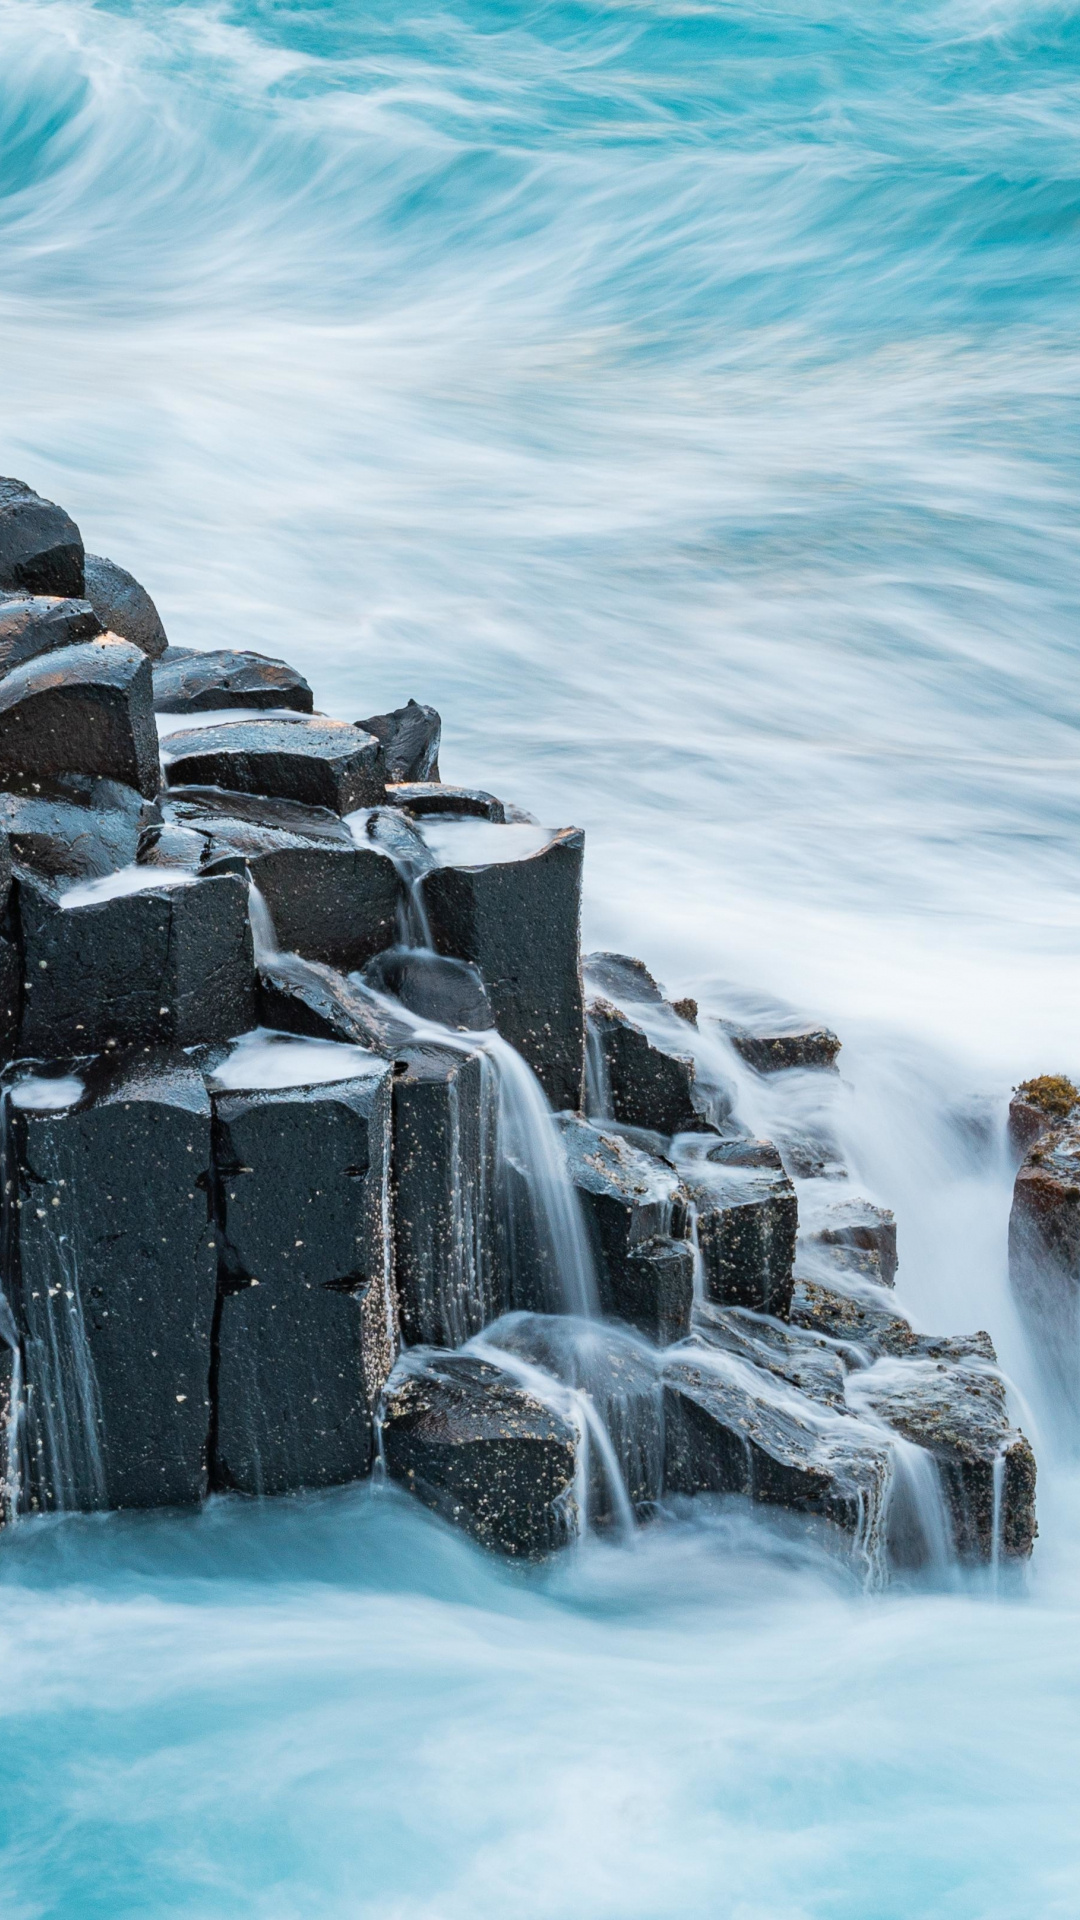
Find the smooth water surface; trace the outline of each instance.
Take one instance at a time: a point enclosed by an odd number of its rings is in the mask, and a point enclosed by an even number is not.
[[[146,580],[175,644],[261,646],[304,669],[324,710],[352,720],[414,695],[444,712],[443,773],[588,833],[588,942],[640,951],[673,992],[775,991],[834,1023],[845,1039],[848,1155],[865,1190],[899,1210],[902,1297],[928,1328],[990,1327],[1041,1455],[1041,1540],[1027,1589],[860,1594],[802,1538],[731,1509],[530,1575],[496,1566],[388,1494],[28,1528],[0,1548],[0,1907],[6,1920],[675,1920],[1047,1920],[1080,1910],[1074,1787],[1080,1760],[1080,1496],[1011,1316],[1003,1269],[1008,1170],[964,1128],[963,1102],[1032,1070],[1080,1070],[1078,780],[1080,33],[1070,9],[997,0],[769,6],[680,0],[526,7],[301,0],[290,6],[0,1],[0,465],[70,507],[88,542]]]

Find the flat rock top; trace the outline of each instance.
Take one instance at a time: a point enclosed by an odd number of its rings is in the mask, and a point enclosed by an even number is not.
[[[674,1198],[680,1188],[679,1176],[674,1169],[630,1142],[618,1133],[605,1131],[590,1123],[572,1116],[562,1116],[559,1122],[572,1181],[585,1190],[599,1194],[617,1194],[635,1205],[667,1202]]]
[[[483,867],[521,861],[543,852],[559,837],[558,831],[532,825],[504,824],[488,820],[471,818],[427,817],[418,822],[423,840],[438,866],[457,868]]]
[[[282,756],[305,756],[322,759],[351,759],[365,751],[377,749],[376,739],[348,723],[321,718],[313,719],[298,715],[295,720],[275,719],[258,719],[183,730],[170,734],[164,749],[170,760],[216,755],[256,754]]]
[[[0,680],[0,712],[14,708],[25,698],[49,692],[105,687],[123,689],[130,685],[144,669],[150,686],[148,657],[136,647],[115,637],[105,637],[66,647],[29,660]]]

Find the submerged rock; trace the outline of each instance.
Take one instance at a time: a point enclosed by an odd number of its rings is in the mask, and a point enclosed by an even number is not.
[[[25,790],[45,778],[72,773],[105,777],[132,787],[152,798],[160,786],[156,725],[153,718],[150,668],[144,655],[125,642],[107,638],[68,647],[20,666],[0,681],[0,779],[7,786]]]
[[[379,741],[383,752],[386,781],[394,784],[439,782],[438,757],[441,735],[441,718],[436,710],[410,699],[404,707],[357,722],[359,728]]]
[[[290,800],[344,814],[381,801],[385,779],[381,747],[374,737],[344,722],[299,717],[295,720],[267,719],[235,722],[172,733],[164,746],[168,786],[207,785]]]
[[[158,713],[184,714],[229,709],[290,708],[309,715],[313,708],[313,693],[305,679],[285,662],[250,651],[170,649],[158,660],[153,673],[154,706]]]
[[[849,1381],[849,1397],[856,1406],[870,1410],[908,1440],[927,1450],[936,1461],[945,1494],[955,1551],[961,1559],[990,1562],[1002,1557],[1025,1558],[1031,1554],[1035,1536],[1035,1460],[1027,1439],[1008,1422],[1005,1387],[1000,1377],[985,1366],[948,1364],[936,1360],[885,1359]]]
[[[898,1265],[896,1223],[893,1212],[859,1197],[836,1202],[813,1218],[805,1237],[809,1245],[832,1250],[831,1257],[838,1268],[852,1271],[890,1287],[894,1285]]]
[[[467,962],[449,958],[426,949],[395,946],[377,954],[364,969],[364,979],[376,992],[396,998],[410,1012],[433,1023],[461,1031],[481,1032],[493,1029],[494,1022],[490,999],[479,969]]]
[[[570,1420],[506,1372],[469,1354],[412,1349],[398,1364],[385,1391],[382,1426],[384,1456],[390,1476],[442,1517],[461,1527],[481,1544],[515,1557],[536,1558],[572,1542],[579,1532],[579,1506],[574,1491],[581,1437]]]
[[[158,611],[149,594],[131,574],[111,560],[99,556],[85,555],[85,593],[103,627],[127,641],[153,660],[160,658],[166,651],[168,643]]]
[[[393,1170],[396,1270],[403,1335],[408,1344],[456,1348],[479,1331],[507,1307],[506,1281],[499,1240],[496,1177],[496,1086],[482,1054],[416,1042],[398,1049],[394,1057],[393,1108],[394,1121]]]
[[[219,1487],[254,1494],[275,1494],[348,1482],[371,1470],[376,1402],[393,1362],[396,1340],[389,1219],[390,1067],[372,1055],[369,1072],[333,1083],[214,1093],[216,1219],[221,1256],[219,1312],[216,1333],[212,1482]]]
[[[961,1336],[920,1335],[873,1286],[853,1282],[844,1288],[825,1285],[801,1275],[796,1278],[790,1310],[791,1324],[825,1336],[853,1354],[855,1365],[863,1365],[878,1356],[917,1357],[939,1360],[962,1360],[973,1358],[995,1363],[997,1358],[989,1335],[983,1331]]]
[[[130,869],[140,889],[109,894],[110,880],[91,882],[62,894],[23,871],[18,881],[17,904],[24,987],[20,1050],[38,1056],[172,1043],[181,1046],[228,1037],[254,1024],[254,965],[246,883],[231,874],[169,886],[152,870]]]
[[[689,1330],[693,1301],[694,1253],[683,1237],[686,1225],[686,1196],[675,1169],[614,1133],[568,1115],[561,1122],[569,1175],[581,1197],[592,1240],[602,1311],[635,1327],[662,1346],[683,1337]]]
[[[37,495],[26,483],[10,478],[0,478],[0,590],[26,594],[78,598],[84,597],[84,549],[78,527],[61,508]]]
[[[31,659],[96,637],[104,631],[88,600],[26,595],[6,597],[0,596],[0,676]]]
[[[78,1062],[62,1076],[22,1075],[6,1096],[9,1163],[7,1287],[25,1347],[27,1379],[25,1427],[29,1503],[44,1508],[152,1507],[196,1502],[205,1496],[211,1342],[216,1284],[216,1251],[208,1212],[211,1154],[210,1104],[201,1078],[182,1055],[146,1055],[125,1063]]]
[[[693,1330],[698,1342],[722,1348],[789,1383],[803,1393],[836,1407],[845,1403],[846,1366],[831,1341],[807,1328],[785,1325],[775,1319],[739,1308],[720,1308],[703,1301],[694,1307]]]
[[[833,1068],[841,1043],[835,1033],[825,1027],[801,1024],[796,1019],[761,1019],[750,1025],[719,1018],[715,1023],[742,1059],[757,1072],[767,1074],[800,1069],[828,1070]]]
[[[436,865],[423,879],[423,899],[435,949],[477,965],[487,986],[498,1031],[525,1057],[556,1111],[581,1107],[584,1063],[584,1022],[579,943],[584,836],[576,829],[562,829],[538,850],[516,858],[512,838],[505,858],[498,858],[501,844],[496,837],[484,865]],[[521,829],[492,826],[461,831],[514,835]]]

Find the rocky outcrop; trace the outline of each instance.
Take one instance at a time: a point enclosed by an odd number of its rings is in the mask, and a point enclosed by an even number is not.
[[[88,600],[25,596],[0,597],[0,675],[6,674],[27,661],[69,646],[98,637],[104,631]]]
[[[1009,1269],[1011,1286],[1047,1376],[1073,1425],[1080,1423],[1080,1104],[1070,1102],[1072,1084],[1058,1078],[1028,1083],[1009,1113],[1013,1141],[1031,1141],[1016,1176],[1009,1226]]]
[[[433,782],[387,782],[386,799],[389,804],[401,807],[417,818],[428,816],[469,817],[487,820],[497,824],[505,824],[506,814],[503,802],[484,790],[443,785]]]
[[[592,1243],[602,1311],[635,1327],[662,1346],[688,1333],[693,1302],[694,1255],[684,1236],[687,1223],[686,1195],[675,1168],[614,1133],[569,1116],[561,1123],[570,1176],[581,1197]]]
[[[357,722],[358,727],[378,740],[383,752],[386,782],[396,783],[439,783],[438,756],[441,737],[441,718],[436,710],[410,699],[404,707]]]
[[[702,1266],[704,1295],[716,1305],[739,1306],[786,1317],[791,1299],[798,1212],[794,1190],[783,1171],[773,1165],[741,1164],[739,1150],[725,1144],[680,1166],[694,1211],[696,1239]]]
[[[715,1023],[742,1059],[758,1073],[767,1074],[796,1070],[828,1070],[834,1067],[841,1043],[836,1035],[825,1027],[802,1024],[795,1020],[759,1018],[749,1025],[721,1018]]]

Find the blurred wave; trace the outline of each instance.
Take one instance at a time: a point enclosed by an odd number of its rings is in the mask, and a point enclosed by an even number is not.
[[[1,463],[65,499],[89,537],[146,576],[177,642],[247,641],[291,653],[341,714],[415,692],[444,708],[450,773],[506,786],[522,804],[589,829],[592,932],[634,944],[646,903],[653,959],[679,986],[732,973],[848,1020],[871,1018],[950,1040],[1003,1077],[1049,1051],[1065,1064],[1080,1057],[1071,973],[1078,921],[1077,540],[1080,133],[1077,19],[1059,7],[652,4],[501,7],[56,5],[9,0],[0,11],[0,319],[7,353]]]

